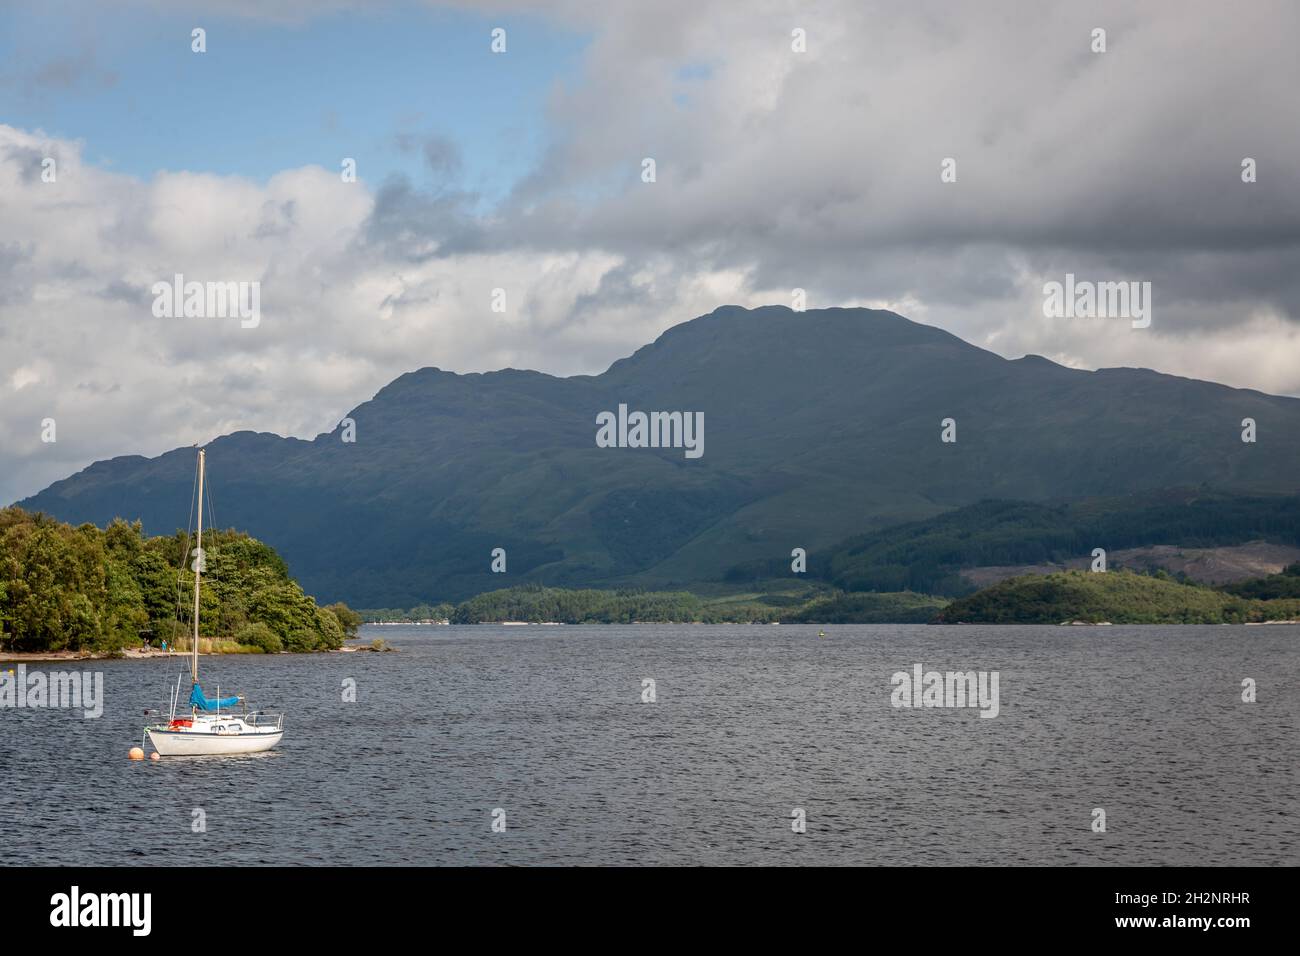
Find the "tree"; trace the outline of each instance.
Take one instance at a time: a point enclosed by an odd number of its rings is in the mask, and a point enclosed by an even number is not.
[[[325,608],[332,613],[340,624],[347,639],[352,639],[356,637],[362,621],[362,616],[342,602],[338,602]]]
[[[316,610],[317,622],[317,630],[320,646],[325,649],[336,649],[343,646],[345,639],[345,632],[334,611],[328,607]]]
[[[165,641],[192,630],[193,573],[189,565],[196,542],[181,531],[167,537],[144,538],[140,523],[114,520],[103,531],[88,523],[73,528],[43,514],[0,508],[0,644],[16,650],[89,650],[112,653],[139,641],[143,633]],[[204,636],[225,637],[247,634],[253,646],[279,650],[277,642],[302,650],[339,646],[360,623],[359,616],[341,604],[326,612],[289,577],[287,566],[273,548],[241,532],[214,529],[203,536],[207,565],[201,597],[200,631]],[[249,624],[262,627],[248,632]]]

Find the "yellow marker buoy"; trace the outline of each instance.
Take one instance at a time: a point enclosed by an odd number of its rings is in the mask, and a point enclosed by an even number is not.
[[[160,760],[160,754],[156,752],[150,753],[150,760],[155,761]]]
[[[144,750],[140,747],[133,747],[129,752],[129,759],[134,760],[144,760]]]

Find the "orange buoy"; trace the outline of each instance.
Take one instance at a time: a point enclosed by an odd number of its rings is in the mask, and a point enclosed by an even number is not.
[[[129,752],[129,759],[134,760],[144,760],[144,750],[140,747],[133,747]]]
[[[152,752],[150,755],[150,760],[155,761],[160,760],[160,754],[156,752]]]

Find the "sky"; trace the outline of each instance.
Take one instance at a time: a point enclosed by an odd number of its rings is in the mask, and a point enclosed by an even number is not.
[[[0,504],[29,495],[103,457],[161,453],[243,428],[312,438],[403,372],[430,365],[465,373],[517,366],[563,375],[597,373],[674,325],[727,304],[787,304],[803,288],[808,308],[861,305],[889,308],[1012,359],[1031,352],[1077,368],[1139,366],[1279,394],[1300,395],[1300,56],[1300,6],[1290,2],[861,2],[729,2],[713,0],[406,3],[279,0],[19,4],[0,1]],[[1069,273],[1082,280],[1151,282],[1152,323],[1044,316],[1044,285]],[[177,274],[199,281],[259,283],[261,314],[254,328],[232,317],[156,316],[152,286]],[[1242,182],[1243,159],[1254,159],[1255,182]],[[206,52],[193,51],[193,29],[205,30]],[[505,52],[493,52],[493,30],[504,30]]]

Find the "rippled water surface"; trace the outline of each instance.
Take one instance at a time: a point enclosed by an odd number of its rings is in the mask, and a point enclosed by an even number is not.
[[[263,755],[129,762],[126,751],[140,740],[144,707],[160,706],[182,666],[177,660],[31,664],[29,668],[98,670],[104,674],[106,705],[100,720],[53,710],[0,710],[0,864],[642,864],[1223,864],[1300,862],[1297,769],[1300,740],[1300,627],[1033,628],[880,626],[780,626],[479,627],[368,627],[401,649],[397,653],[204,658],[205,688],[285,709],[287,733],[279,749]],[[918,663],[931,670],[999,670],[1000,715],[982,720],[976,710],[892,708],[890,675]],[[1257,703],[1240,701],[1244,678],[1258,682]],[[1092,809],[1105,808],[1107,833],[1091,832]],[[340,701],[345,678],[356,679],[356,703]],[[806,811],[807,832],[791,832],[793,809]],[[206,833],[191,832],[195,807],[206,813]],[[645,678],[654,679],[657,702],[641,702]],[[495,808],[505,810],[506,832],[491,831]]]

